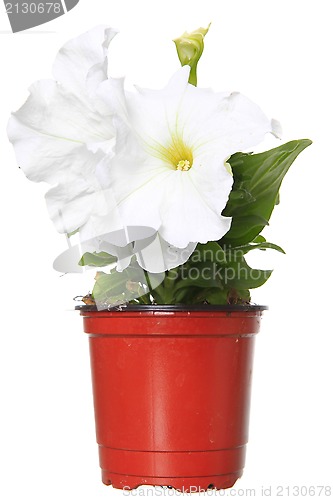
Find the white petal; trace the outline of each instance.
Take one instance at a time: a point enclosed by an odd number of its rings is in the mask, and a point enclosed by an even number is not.
[[[112,112],[122,119],[127,121],[127,105],[125,92],[124,87],[124,78],[110,78],[100,83],[100,84],[96,89],[96,94],[107,106]]]
[[[219,155],[224,160],[237,151],[243,151],[256,145],[263,140],[265,134],[273,131],[271,122],[257,105],[247,98],[238,93],[227,94],[223,93],[215,93],[208,89],[201,89],[188,85],[177,116],[178,129],[182,131],[183,139],[194,148],[196,156],[207,155]]]
[[[68,234],[75,231],[88,221],[98,202],[98,197],[101,193],[95,189],[93,183],[83,177],[74,176],[69,171],[67,175],[64,173],[61,184],[49,190],[45,197],[50,217],[54,223],[59,232]]]
[[[90,144],[102,143],[113,139],[114,131],[111,118],[106,118],[91,109],[75,95],[68,92],[59,85],[51,80],[42,80],[34,84],[30,89],[31,94],[26,102],[11,118],[8,125],[8,135],[14,147],[19,165],[30,179],[36,181],[44,181],[55,183],[60,181],[59,173],[63,171],[72,170],[74,165],[77,161],[76,155],[79,148],[84,144]]]
[[[95,203],[91,214],[87,221],[80,228],[80,239],[82,243],[95,241],[96,249],[98,249],[102,241],[106,241],[117,246],[124,246],[129,243],[119,212],[112,188],[108,189],[102,189],[99,192],[96,190],[94,201]]]
[[[207,206],[217,214],[221,214],[227,203],[233,184],[233,177],[230,166],[228,168],[225,162],[222,161],[220,157],[209,156],[204,158],[204,156],[194,161],[193,166],[189,172],[180,172],[186,175],[189,174],[190,179]]]
[[[275,119],[272,119],[271,121],[272,133],[275,137],[281,139],[282,135],[282,129],[281,125],[279,121]]]
[[[120,214],[125,226],[151,227],[158,231],[161,224],[159,209],[160,202],[164,195],[165,184],[166,180],[173,172],[157,163],[146,163],[141,159],[142,151],[140,155],[123,159],[120,155],[115,157],[115,161],[111,160],[110,176]]]
[[[53,68],[53,73],[56,80],[76,94],[81,94],[87,91],[92,91],[99,83],[107,78],[107,51],[110,42],[117,32],[111,28],[106,26],[98,26],[93,29],[67,42],[60,50],[55,60]]]
[[[195,249],[197,243],[190,243],[184,248],[178,248],[174,247],[164,240],[158,232],[152,237],[135,243],[134,250],[138,262],[141,267],[151,273],[161,273],[176,267],[186,262]]]
[[[259,107],[249,99],[239,93],[233,93],[227,98],[225,98],[221,104],[221,114],[220,125],[218,129],[220,142],[225,144],[229,154],[239,151],[243,151],[260,143],[266,134],[272,132],[271,120],[268,119]]]
[[[220,215],[222,209],[226,204],[233,181],[231,175],[227,173],[223,164],[219,167],[223,174],[219,177],[209,176],[210,171],[196,172],[193,167],[190,172],[175,171],[172,179],[169,179],[164,198],[161,202],[161,214],[162,224],[159,230],[161,236],[173,246],[183,248],[193,241],[203,243],[218,240],[230,229],[231,220]]]
[[[170,130],[173,130],[178,118],[178,111],[187,88],[188,88],[188,81],[189,67],[185,66],[176,72],[173,77],[165,88],[161,90],[153,90],[137,88],[138,92],[134,94],[130,93],[126,93],[128,116],[130,121],[138,136],[140,136],[144,142],[154,144],[164,142],[170,140]]]

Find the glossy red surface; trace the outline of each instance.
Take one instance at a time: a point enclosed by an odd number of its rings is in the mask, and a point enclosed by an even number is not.
[[[82,311],[85,332],[89,333],[97,440],[99,447],[103,482],[119,488],[134,488],[141,484],[172,486],[185,492],[214,486],[219,489],[231,487],[242,474],[247,440],[253,351],[255,335],[259,329],[261,311],[175,311],[114,311],[110,312]]]

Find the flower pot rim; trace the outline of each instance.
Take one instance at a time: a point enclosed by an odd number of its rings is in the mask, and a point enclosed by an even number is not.
[[[120,312],[124,311],[133,312],[176,312],[176,311],[183,312],[250,312],[268,310],[268,306],[264,305],[251,304],[241,305],[197,305],[180,304],[170,305],[132,305],[120,304],[116,306],[103,309],[99,309],[95,306],[89,305],[76,305],[75,310],[86,312]]]

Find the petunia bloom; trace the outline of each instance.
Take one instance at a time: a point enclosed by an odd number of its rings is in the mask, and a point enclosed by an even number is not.
[[[107,79],[107,48],[116,31],[108,27],[99,26],[65,44],[58,53],[53,66],[54,80],[41,80],[30,86],[30,95],[26,102],[17,112],[13,113],[8,125],[8,135],[14,147],[18,163],[29,179],[37,182],[44,181],[54,186],[46,195],[46,199],[50,215],[59,232],[68,233],[75,231],[86,223],[91,214],[105,210],[99,179],[102,174],[102,162],[106,155],[112,154],[115,137],[115,131],[110,110],[97,99],[96,90],[101,82]]]
[[[124,92],[119,86],[117,102],[122,103],[115,111],[115,124],[117,139],[115,153],[110,162],[109,178],[108,183],[112,186],[120,216],[125,226],[130,225],[154,228],[158,233],[164,257],[164,270],[173,267],[167,255],[175,255],[175,249],[187,251],[189,256],[198,242],[202,243],[218,240],[230,229],[231,219],[221,216],[233,184],[233,178],[226,163],[231,154],[254,146],[260,142],[268,132],[274,132],[274,125],[253,102],[238,93],[216,93],[211,90],[194,87],[188,83],[189,67],[185,66],[177,72],[164,90],[137,89],[136,93]],[[114,84],[109,81],[100,85],[99,96],[112,107],[114,99]],[[142,264],[150,271],[150,258],[147,264]]]

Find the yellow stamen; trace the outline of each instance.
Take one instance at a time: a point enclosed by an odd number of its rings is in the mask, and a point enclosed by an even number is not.
[[[182,171],[188,171],[191,167],[191,165],[189,161],[187,160],[182,160],[178,162],[176,169]]]
[[[185,143],[183,139],[179,134],[175,133],[176,134],[171,134],[171,138],[170,142],[164,145],[157,143],[153,145],[149,143],[149,149],[150,153],[166,162],[172,169],[183,171],[189,171],[193,164],[193,153],[191,148]]]

